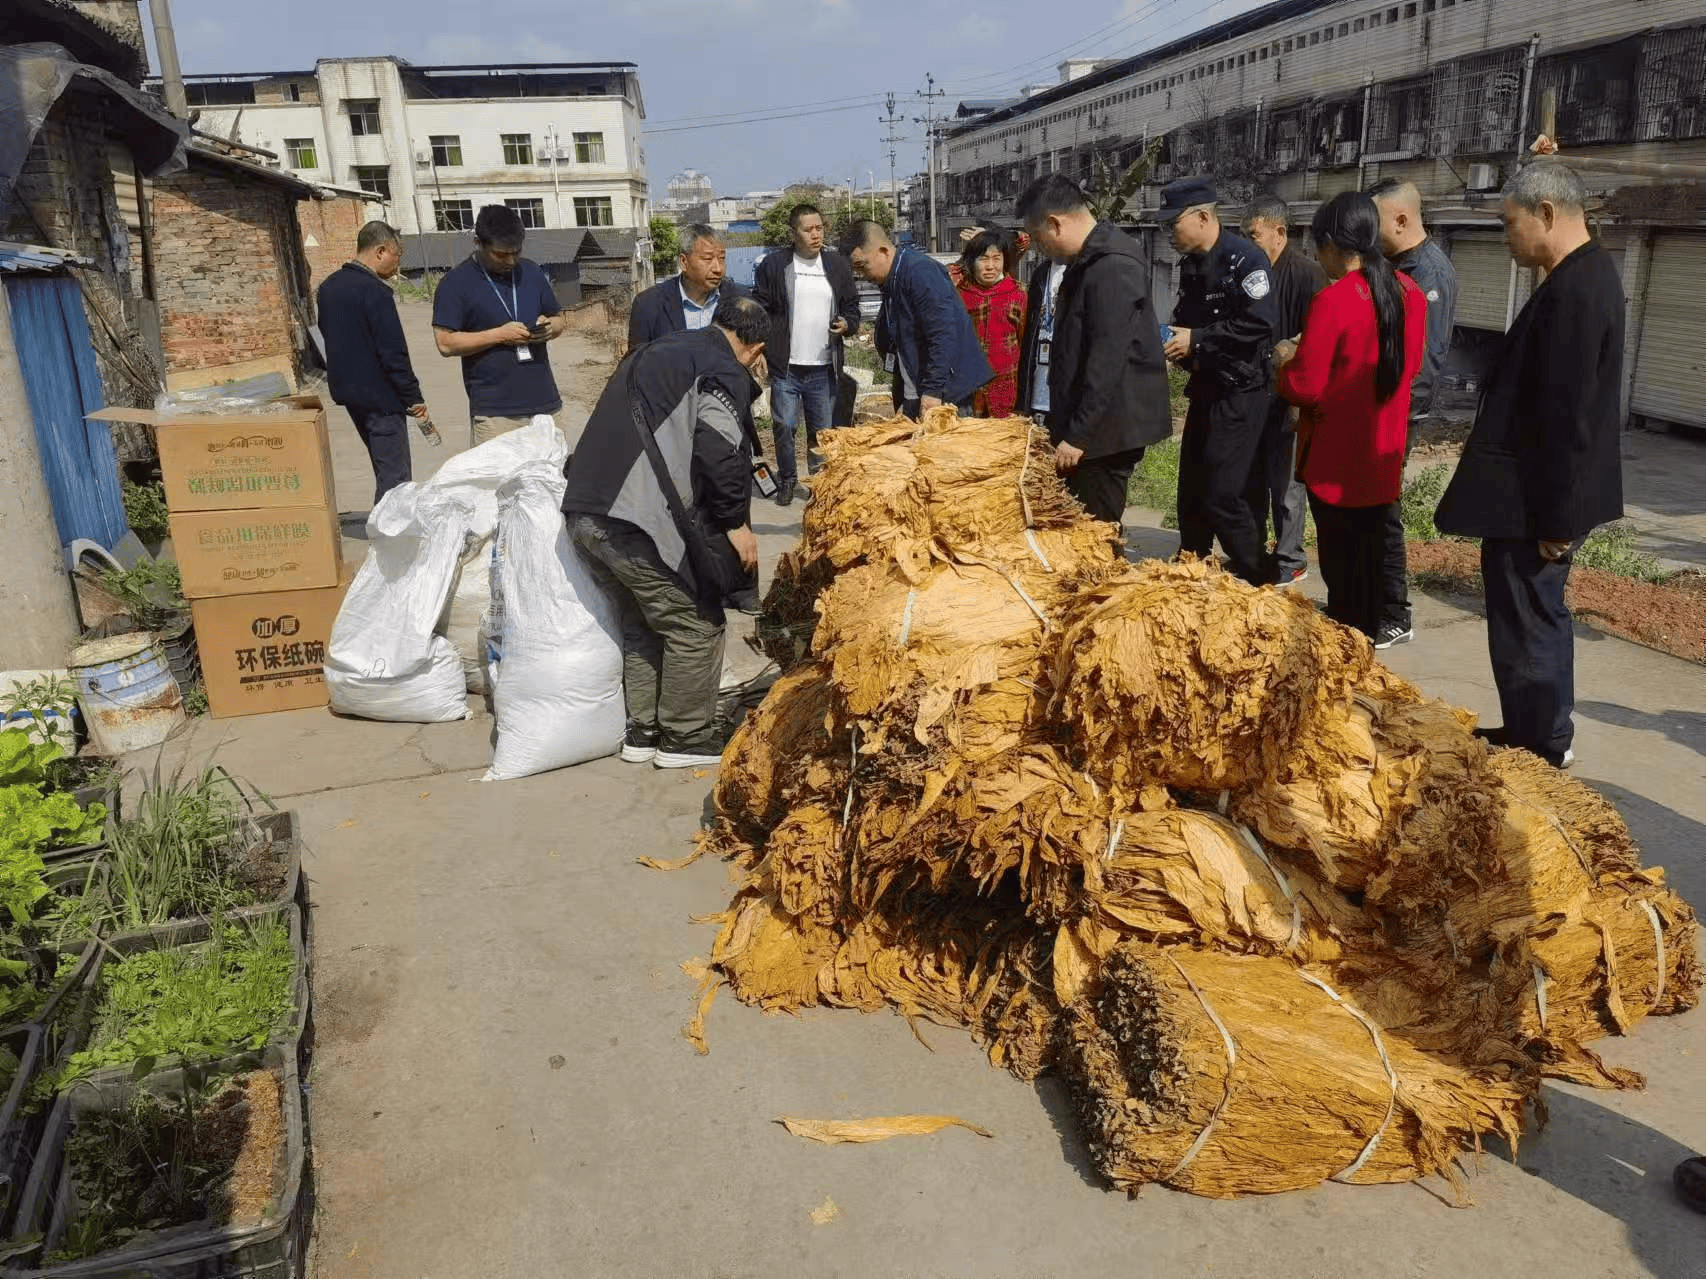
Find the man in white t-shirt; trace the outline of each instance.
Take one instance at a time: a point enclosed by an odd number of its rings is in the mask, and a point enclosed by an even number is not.
[[[798,486],[795,433],[803,417],[808,431],[808,451],[818,432],[830,428],[837,386],[844,360],[843,341],[859,328],[859,299],[851,268],[844,256],[824,250],[825,222],[820,210],[802,202],[790,210],[791,249],[776,249],[765,256],[756,268],[754,295],[772,316],[772,333],[766,348],[776,457],[777,505],[790,505]]]

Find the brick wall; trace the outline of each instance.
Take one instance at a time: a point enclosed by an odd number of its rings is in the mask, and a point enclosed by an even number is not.
[[[266,179],[195,160],[187,171],[153,182],[154,275],[168,375],[268,360],[277,361],[294,375],[300,372],[299,356],[307,267],[302,255],[294,193]]]
[[[314,295],[323,280],[355,256],[356,236],[367,219],[367,203],[351,198],[302,201],[297,209],[309,273],[309,294]]]

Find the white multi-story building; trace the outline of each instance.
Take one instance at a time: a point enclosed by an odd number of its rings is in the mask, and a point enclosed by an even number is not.
[[[307,180],[362,188],[384,203],[387,218],[406,235],[471,231],[478,209],[487,204],[508,204],[530,230],[587,230],[603,241],[621,241],[640,258],[650,213],[641,130],[645,112],[637,66],[628,62],[425,67],[388,57],[321,59],[312,71],[187,76],[186,93],[199,130],[274,153],[277,165]]]

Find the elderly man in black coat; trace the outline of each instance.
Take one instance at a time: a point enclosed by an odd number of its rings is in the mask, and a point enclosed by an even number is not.
[[[1480,537],[1490,656],[1503,714],[1503,727],[1478,731],[1491,743],[1526,748],[1560,768],[1573,762],[1573,631],[1564,593],[1574,552],[1593,528],[1623,515],[1619,441],[1624,340],[1624,299],[1617,265],[1587,229],[1583,208],[1586,193],[1578,176],[1555,160],[1528,164],[1503,192],[1502,216],[1514,260],[1547,273],[1509,332],[1488,383],[1464,455],[1438,509],[1435,522],[1443,532]]]
[[[1120,524],[1126,504],[1127,483],[1146,447],[1170,437],[1171,421],[1159,323],[1149,297],[1148,262],[1142,246],[1111,223],[1097,220],[1078,184],[1058,172],[1038,179],[1019,198],[1015,213],[1042,254],[1065,267],[1049,317],[1050,337],[1040,338],[1034,330],[1045,321],[1034,306],[1027,320],[1026,348],[1037,362],[1022,375],[1021,407],[1032,407],[1034,379],[1045,378],[1048,388],[1046,423],[1056,450],[1056,465],[1067,486],[1094,518]]]

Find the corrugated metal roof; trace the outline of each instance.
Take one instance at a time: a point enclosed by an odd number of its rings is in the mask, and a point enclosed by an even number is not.
[[[0,272],[24,274],[46,274],[57,273],[72,265],[93,266],[93,259],[71,252],[47,247],[0,241]]]

